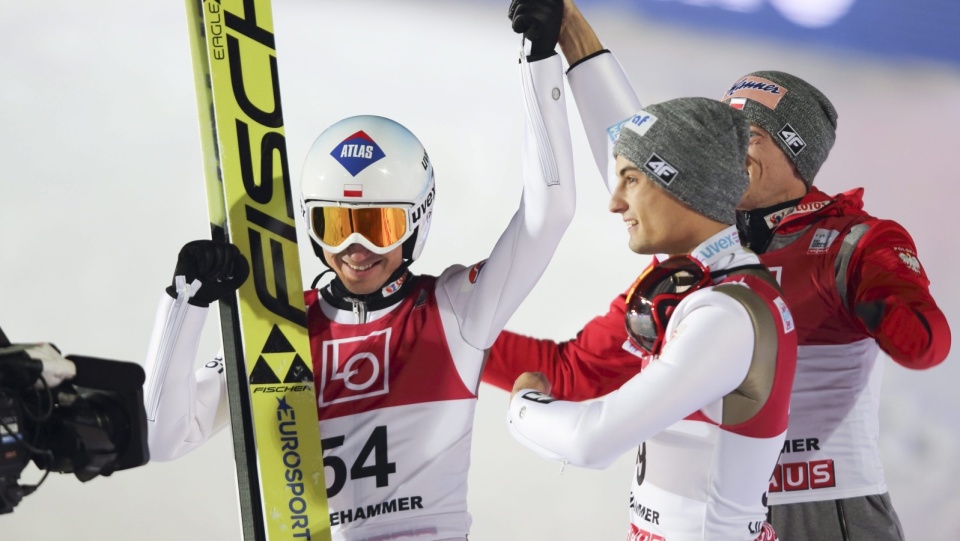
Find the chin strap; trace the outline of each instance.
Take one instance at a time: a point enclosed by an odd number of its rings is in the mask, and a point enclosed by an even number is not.
[[[396,304],[403,300],[409,293],[416,280],[416,276],[407,269],[412,262],[405,260],[377,291],[367,294],[355,294],[348,289],[339,277],[334,278],[327,286],[323,287],[319,291],[324,300],[338,309],[350,310],[357,314],[358,322],[365,322],[367,311],[379,310]],[[314,281],[311,287],[315,287],[321,277],[329,271],[324,271]]]
[[[316,276],[313,280],[311,284],[310,289],[317,289],[317,285],[323,276],[327,274],[328,273],[334,272],[332,269],[328,268],[329,269],[325,270]]]

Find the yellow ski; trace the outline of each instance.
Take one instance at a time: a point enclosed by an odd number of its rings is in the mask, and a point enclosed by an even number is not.
[[[186,0],[187,7],[212,237],[234,243],[250,261],[251,274],[233,299],[219,302],[244,541],[330,540],[330,531],[314,383],[305,314],[294,211],[285,143],[270,0]]]

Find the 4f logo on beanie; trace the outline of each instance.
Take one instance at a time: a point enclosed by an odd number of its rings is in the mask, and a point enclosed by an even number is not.
[[[662,181],[665,185],[669,185],[678,173],[677,169],[655,153],[654,152],[644,165],[645,168]]]
[[[782,139],[795,157],[806,148],[806,144],[788,122],[778,133],[778,136]]]
[[[351,175],[355,176],[372,164],[386,156],[381,149],[365,132],[361,130],[349,136],[340,143],[331,151],[330,155],[348,171]]]

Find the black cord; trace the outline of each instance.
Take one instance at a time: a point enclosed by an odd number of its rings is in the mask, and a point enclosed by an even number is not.
[[[43,422],[49,419],[53,412],[54,401],[52,391],[44,377],[41,375],[38,379],[42,382],[44,394],[41,394],[38,389],[34,389],[34,392],[37,398],[38,409],[45,396],[47,405],[46,411],[36,415],[27,408],[25,403],[21,399],[20,404],[25,415],[26,415],[32,420],[38,422]]]
[[[0,425],[13,439],[30,452],[32,456],[40,455],[48,458],[50,463],[54,462],[55,456],[51,451],[40,449],[24,440],[21,433],[13,431],[10,426],[0,418]],[[18,397],[19,404],[26,415],[28,415],[33,420],[43,421],[49,418],[53,411],[53,400],[51,390],[46,380],[41,376],[39,379],[43,382],[43,386],[47,399],[48,407],[46,412],[39,417],[35,417],[25,406],[23,400]],[[50,469],[45,469],[42,478],[34,485],[19,485],[22,490],[24,496],[29,495],[36,491],[44,482],[50,473]],[[0,328],[0,347],[7,347],[12,345],[5,333]],[[38,390],[36,390],[39,403],[41,395]]]
[[[13,430],[7,423],[0,419],[0,426],[17,442],[24,448],[29,451],[32,457],[39,455],[47,458],[50,463],[54,462],[55,456],[51,451],[38,448],[24,440],[21,434]],[[50,473],[50,469],[45,469],[42,478],[34,485],[19,485],[22,490],[24,496],[31,494],[37,490],[44,482]]]
[[[0,419],[0,427],[3,427],[14,439],[16,441],[34,455],[42,455],[50,458],[54,458],[52,452],[35,447],[26,441],[19,432],[15,431],[8,425]]]
[[[334,272],[332,269],[328,269],[323,271],[315,277],[311,284],[310,289],[316,289],[318,284],[320,280],[325,274],[329,273]]]

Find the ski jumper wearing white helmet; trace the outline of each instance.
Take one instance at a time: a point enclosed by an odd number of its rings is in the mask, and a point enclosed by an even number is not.
[[[305,301],[323,455],[332,539],[338,541],[366,539],[465,540],[472,520],[467,509],[467,485],[475,404],[486,352],[543,273],[573,216],[576,196],[562,65],[558,55],[534,63],[520,62],[525,107],[522,169],[518,166],[517,185],[522,173],[522,197],[502,195],[493,202],[515,201],[516,211],[491,251],[478,251],[466,265],[452,263],[437,276],[417,275],[403,268],[373,294],[357,295],[344,289],[341,279],[306,292]],[[310,150],[302,175],[302,199],[312,242],[318,252],[341,252],[354,242],[382,255],[401,245],[407,264],[418,257],[425,241],[434,197],[433,169],[421,143],[405,128],[383,117],[350,117],[325,130]],[[164,291],[147,366],[151,378],[164,378],[157,420],[150,425],[151,459],[170,460],[200,445],[227,422],[226,385],[219,361],[193,371],[206,309],[189,305],[178,333],[162,333],[173,300]],[[166,373],[154,370],[156,353],[161,347],[173,350]]]
[[[419,257],[424,245],[431,220],[435,189],[433,167],[421,142],[407,128],[392,120],[380,116],[363,115],[345,118],[326,129],[312,145],[305,162],[301,179],[301,196],[310,237],[316,251],[323,258],[317,246],[337,254],[353,243],[358,243],[377,254],[385,254],[402,243],[404,260],[411,262]]]

